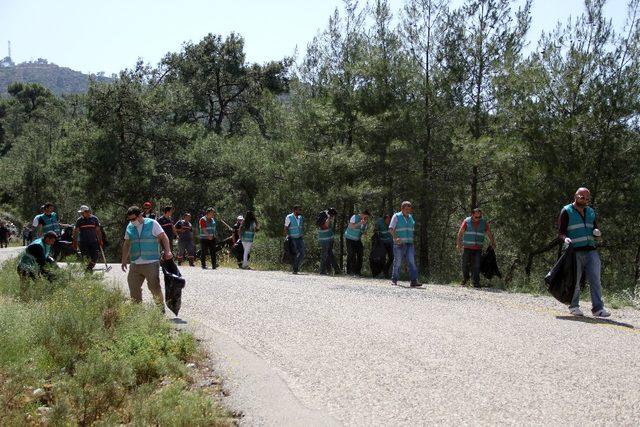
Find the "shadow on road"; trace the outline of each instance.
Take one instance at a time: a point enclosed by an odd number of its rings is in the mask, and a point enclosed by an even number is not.
[[[629,324],[608,319],[594,318],[590,317],[570,316],[572,315],[560,316],[560,315],[555,317],[560,320],[578,321],[577,322],[596,324],[605,324],[618,326],[627,328],[632,329],[637,329],[634,325]]]
[[[170,319],[171,324],[172,323],[177,324],[187,324],[188,322],[178,317],[174,317],[176,318]]]

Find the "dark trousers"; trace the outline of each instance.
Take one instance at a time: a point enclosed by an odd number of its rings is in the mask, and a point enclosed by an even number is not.
[[[394,259],[393,248],[393,241],[384,241],[381,243],[383,243],[386,253],[386,263],[384,267],[384,274],[386,278],[390,278],[390,270],[393,264]]]
[[[356,241],[355,240],[345,239],[347,246],[347,274],[361,275],[362,266],[363,262],[363,245],[360,240]]]
[[[293,272],[297,274],[299,270],[305,255],[304,239],[301,237],[297,238],[291,238],[291,242],[293,250],[295,251],[295,255],[293,261]]]
[[[100,250],[99,246],[97,242],[85,242],[81,240],[79,244],[79,247],[82,254],[82,257],[88,259],[87,270],[92,271],[98,260]]]
[[[463,279],[465,283],[468,282],[470,274],[471,273],[472,282],[474,287],[480,287],[480,270],[481,262],[482,250],[478,249],[479,250],[465,248],[463,252],[462,259],[462,265]]]
[[[333,253],[333,240],[320,242],[321,250],[320,274],[327,274],[333,267],[334,273],[338,273],[340,269]]]
[[[202,268],[206,268],[206,257],[208,252],[211,258],[212,262],[212,267],[213,269],[217,268],[216,255],[215,246],[216,248],[216,240],[215,238],[211,240],[207,239],[200,239],[201,247],[201,256],[200,254]]]

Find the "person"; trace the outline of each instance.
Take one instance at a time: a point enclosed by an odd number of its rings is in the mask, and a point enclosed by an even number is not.
[[[295,253],[292,264],[293,274],[298,274],[301,265],[305,254],[305,250],[303,236],[303,224],[304,222],[302,214],[302,209],[299,205],[295,205],[292,212],[286,216],[284,226],[284,233],[289,237],[294,254]]]
[[[58,237],[54,231],[48,231],[42,237],[35,240],[29,244],[21,255],[17,268],[18,275],[24,280],[28,278],[34,279],[39,275],[43,275],[51,281],[52,277],[47,268],[48,265],[55,265],[55,261],[50,256],[54,244]]]
[[[216,250],[217,223],[214,217],[215,217],[216,212],[213,207],[206,208],[205,216],[201,217],[199,221],[201,252],[200,259],[201,257],[201,265],[202,269],[207,269],[206,261],[207,251],[210,255],[212,264],[212,269],[217,269]]]
[[[194,260],[196,251],[194,241],[191,220],[191,214],[187,212],[183,214],[183,218],[174,225],[178,236],[178,265],[181,265],[185,253],[187,254],[189,263],[190,266],[194,266]]]
[[[131,300],[138,302],[142,302],[142,285],[146,279],[149,290],[152,294],[156,304],[164,311],[163,295],[160,284],[159,271],[160,267],[159,263],[160,255],[158,243],[164,248],[163,257],[166,261],[173,257],[166,234],[156,220],[144,217],[141,208],[132,205],[127,211],[127,218],[129,222],[126,228],[122,250],[121,268],[123,272],[127,272],[127,264],[131,264],[127,277]]]
[[[384,216],[377,219],[375,224],[374,229],[383,245],[385,249],[386,255],[386,262],[383,271],[386,278],[390,278],[390,270],[393,263],[394,258],[393,251],[393,239],[389,230],[389,226],[391,219],[391,214],[384,214]]]
[[[175,209],[171,206],[167,206],[163,208],[163,215],[157,220],[163,229],[167,236],[169,240],[171,248],[173,252],[173,242],[175,238],[175,231],[172,216]]]
[[[145,218],[156,219],[156,214],[153,210],[152,207],[152,203],[148,201],[147,201],[143,203],[143,217]]]
[[[326,220],[318,227],[318,240],[321,247],[320,272],[321,275],[327,275],[332,268],[335,274],[340,274],[340,269],[333,253],[334,235],[334,225],[337,214],[337,210],[334,208],[330,208],[325,211]]]
[[[558,238],[567,245],[572,244],[576,257],[576,288],[569,309],[570,313],[575,316],[584,316],[579,306],[580,298],[580,285],[583,275],[586,275],[590,290],[592,306],[592,315],[599,317],[608,317],[611,313],[605,309],[602,298],[601,277],[601,261],[596,246],[596,239],[601,237],[601,232],[597,226],[595,210],[589,206],[591,198],[590,192],[587,188],[581,187],[576,191],[573,202],[563,207],[558,218]]]
[[[254,213],[249,209],[244,216],[244,219],[241,224],[239,230],[240,239],[242,243],[244,251],[243,254],[242,269],[250,269],[248,264],[249,254],[251,250],[253,244],[255,233],[259,230],[259,226]]]
[[[405,260],[407,266],[410,274],[410,287],[417,287],[421,286],[418,280],[418,273],[415,261],[414,234],[415,222],[412,215],[412,204],[408,201],[403,201],[401,205],[401,210],[393,215],[390,222],[389,227],[394,243],[394,257],[392,275],[392,285],[397,285],[399,275],[399,271],[403,260]]]
[[[59,222],[58,216],[52,203],[48,202],[44,206],[43,213],[37,216],[37,236],[41,237],[49,231],[54,231],[59,237],[61,233],[61,226]]]
[[[483,219],[483,211],[479,208],[474,208],[469,216],[465,218],[462,222],[457,235],[456,246],[457,253],[462,253],[462,259],[461,263],[462,267],[463,279],[461,286],[466,286],[471,275],[473,287],[480,288],[480,272],[483,246],[485,238],[485,235],[489,237],[491,246],[495,249],[495,241],[490,229],[489,223]]]
[[[238,215],[234,224],[231,228],[232,236],[231,234],[232,250],[236,247],[237,242],[241,240],[240,237],[240,229],[244,221],[244,215]],[[236,253],[235,257],[237,261],[238,268],[242,268],[242,256]]]
[[[88,258],[87,271],[91,272],[98,261],[100,250],[104,243],[99,220],[96,216],[92,215],[91,210],[88,205],[81,205],[78,212],[81,216],[77,219],[75,227],[73,231],[72,241],[73,249],[80,249],[82,256]]]
[[[368,210],[362,210],[360,214],[356,214],[352,216],[346,229],[344,235],[346,239],[347,249],[347,274],[360,277],[363,273],[361,273],[363,261],[363,245],[361,240],[362,235],[366,233],[370,214]]]
[[[34,233],[38,231],[37,230],[39,223],[39,216],[44,213],[44,205],[43,205],[38,209],[38,213],[34,217],[32,221],[32,226]],[[35,239],[35,234],[34,237]]]
[[[9,240],[10,232],[3,221],[0,221],[0,248],[7,248]]]

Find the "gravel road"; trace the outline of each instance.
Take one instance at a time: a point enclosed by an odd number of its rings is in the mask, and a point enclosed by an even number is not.
[[[244,413],[243,425],[396,425],[441,424],[486,425],[502,424],[551,425],[640,425],[640,312],[633,309],[613,310],[612,320],[579,319],[568,316],[566,309],[552,298],[433,285],[415,289],[393,287],[386,281],[232,269],[204,270],[188,267],[181,269],[187,281],[180,318],[173,321],[195,332],[210,350],[230,392],[226,404]],[[120,287],[126,278],[116,264],[108,276]]]

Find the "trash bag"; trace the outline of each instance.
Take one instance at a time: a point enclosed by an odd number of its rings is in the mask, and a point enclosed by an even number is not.
[[[549,293],[562,303],[568,305],[571,303],[575,291],[577,272],[577,265],[575,252],[572,244],[570,244],[548,273],[545,278]]]
[[[231,255],[235,258],[237,262],[243,262],[244,248],[241,240],[239,240],[232,246],[231,251]]]
[[[487,279],[491,280],[495,276],[502,279],[502,275],[498,267],[495,253],[493,247],[489,246],[485,253],[481,256],[481,264],[480,271]]]
[[[295,251],[293,247],[293,244],[289,236],[287,236],[284,241],[283,244],[283,251],[282,262],[286,264],[293,264],[293,263],[295,256]]]
[[[373,277],[375,277],[382,273],[384,269],[386,261],[386,251],[383,243],[380,239],[377,233],[373,235],[372,241],[371,250],[369,259],[371,272]]]
[[[162,260],[161,265],[164,277],[165,287],[165,302],[167,307],[177,316],[181,306],[181,298],[182,290],[185,285],[185,279],[181,277],[181,274],[172,257],[172,259],[166,260]]]

